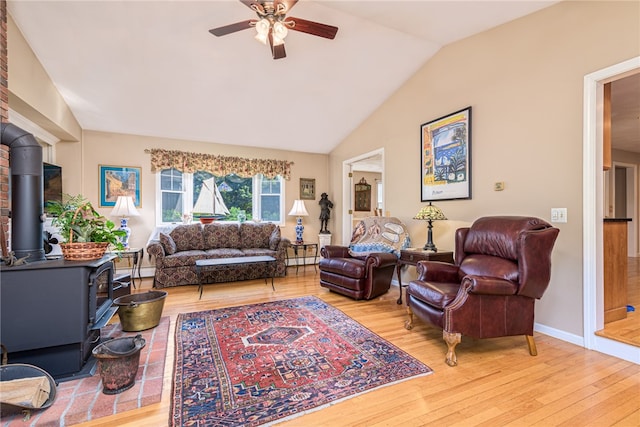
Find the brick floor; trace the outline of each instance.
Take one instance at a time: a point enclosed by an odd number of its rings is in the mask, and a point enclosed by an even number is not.
[[[42,411],[32,411],[30,418],[26,420],[19,414],[13,416],[3,417],[0,423],[2,427],[36,426],[41,427],[68,426],[133,409],[161,401],[164,367],[170,321],[170,317],[163,317],[157,327],[149,330],[140,332],[147,342],[140,354],[140,363],[134,386],[130,389],[115,395],[107,395],[103,393],[99,370],[91,377],[60,383],[56,389],[56,398],[52,406]],[[119,324],[105,326],[101,332],[103,337],[117,338],[125,336],[135,336],[137,332],[122,332]]]

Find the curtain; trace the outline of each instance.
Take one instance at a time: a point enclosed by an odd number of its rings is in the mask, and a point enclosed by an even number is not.
[[[261,174],[270,179],[280,176],[287,180],[291,178],[291,167],[294,163],[285,160],[263,159],[254,159],[198,153],[185,152],[176,150],[146,149],[145,152],[151,154],[151,171],[154,172],[165,169],[174,168],[184,173],[193,173],[197,171],[206,171],[217,176],[225,176],[233,173],[244,178],[249,178],[257,174]]]

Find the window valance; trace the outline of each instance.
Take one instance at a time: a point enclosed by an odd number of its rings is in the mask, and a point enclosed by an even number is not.
[[[154,172],[165,169],[174,168],[185,173],[193,173],[197,171],[206,171],[217,176],[225,176],[233,173],[244,178],[249,178],[257,174],[261,174],[270,179],[280,176],[287,180],[290,180],[292,162],[283,160],[265,159],[251,159],[239,157],[223,156],[200,153],[185,152],[177,150],[148,149],[144,151],[151,154],[151,171]]]

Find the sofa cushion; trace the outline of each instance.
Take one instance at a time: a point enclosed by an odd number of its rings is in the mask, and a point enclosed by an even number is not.
[[[240,247],[241,249],[254,248],[269,248],[270,237],[276,226],[274,223],[265,223],[245,222],[240,225],[240,240],[241,238]]]
[[[170,255],[174,254],[177,250],[177,247],[174,241],[171,236],[163,233],[160,233],[159,238],[161,244],[164,250],[165,254]]]
[[[207,258],[211,259],[222,258],[239,257],[246,256],[240,249],[234,248],[216,248],[214,249],[210,249],[206,250]]]
[[[240,232],[238,224],[232,223],[218,223],[214,222],[214,223],[204,225],[203,232],[204,245],[205,249],[236,248],[240,248]]]
[[[278,253],[267,248],[248,248],[246,249],[242,249],[243,256],[271,256],[275,258],[277,258]]]
[[[201,224],[195,223],[196,224],[180,225],[171,231],[170,235],[174,241],[178,252],[189,250],[204,250],[204,243]]]
[[[280,227],[276,226],[271,235],[269,239],[269,249],[273,251],[275,251],[276,250],[281,239],[281,234]]]

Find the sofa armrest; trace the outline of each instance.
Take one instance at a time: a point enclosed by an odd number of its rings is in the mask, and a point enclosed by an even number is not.
[[[291,244],[291,242],[289,238],[285,237],[281,237],[279,242],[277,250],[279,251],[281,249],[286,250]]]
[[[349,253],[349,248],[344,246],[334,245],[325,245],[321,250],[321,255],[325,258],[351,258],[351,255]]]
[[[458,275],[459,271],[459,267],[453,264],[439,261],[419,261],[416,266],[418,276],[417,280],[422,281],[447,282],[454,283],[458,283],[459,279]]]
[[[165,256],[165,252],[163,247],[159,241],[155,242],[151,242],[147,247],[147,252],[150,257],[153,256],[156,258],[156,264],[161,263],[163,259]]]
[[[510,281],[504,279],[493,277],[488,277],[467,275],[463,279],[461,289],[465,289],[469,293],[486,295],[507,296],[516,295],[518,288],[516,284]]]

